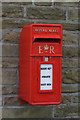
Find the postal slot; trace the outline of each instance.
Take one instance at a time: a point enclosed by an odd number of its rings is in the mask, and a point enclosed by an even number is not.
[[[54,43],[52,42],[57,43],[55,42],[60,43],[60,39],[54,38],[35,38],[33,43],[36,42],[34,43],[39,42],[44,42],[42,43],[48,42],[46,43],[50,42]]]

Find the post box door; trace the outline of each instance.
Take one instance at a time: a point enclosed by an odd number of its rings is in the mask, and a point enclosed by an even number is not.
[[[60,72],[61,68],[60,66],[61,58],[59,57],[49,57],[49,61],[48,62],[44,61],[44,57],[35,57],[34,63],[35,61],[34,67],[35,65],[35,71],[34,69],[35,73],[35,76],[34,83],[33,87],[34,93],[33,101],[36,102],[46,102],[44,101],[49,102],[54,102],[52,101],[56,102],[59,102],[61,98],[61,90],[60,92],[61,88],[59,87],[61,87],[60,76]],[[43,72],[42,67],[43,69],[46,68]],[[50,69],[50,70],[47,69],[51,68]]]

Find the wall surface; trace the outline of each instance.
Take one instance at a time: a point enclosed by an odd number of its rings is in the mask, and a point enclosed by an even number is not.
[[[78,79],[78,70],[80,69],[78,66],[78,41],[79,37],[78,24],[78,7],[79,3],[54,3],[50,2],[46,3],[30,3],[10,2],[11,3],[7,2],[6,3],[2,3],[2,34],[3,36],[1,41],[3,45],[2,46],[2,56],[3,54],[2,61],[2,68],[3,66],[2,73],[2,77],[3,91],[2,89],[3,99],[2,103],[3,113],[2,111],[3,118],[54,118],[54,120],[59,117],[59,120],[63,118],[65,120],[65,118],[72,118],[70,119],[76,118],[80,119],[78,107],[80,102],[79,98],[79,94],[80,90],[78,88],[80,82]],[[20,34],[23,27],[23,26],[31,24],[31,23],[35,23],[54,24],[62,24],[63,26],[63,53],[62,74],[62,102],[60,105],[42,106],[30,106],[29,104],[25,105],[20,105],[18,96],[19,78],[19,46]]]

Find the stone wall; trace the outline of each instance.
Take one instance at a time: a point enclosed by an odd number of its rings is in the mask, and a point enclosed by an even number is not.
[[[4,2],[6,3],[2,3],[2,39],[1,41],[3,45],[2,46],[2,56],[3,54],[2,61],[2,67],[3,65],[2,74],[2,82],[3,86],[2,90],[3,98],[2,103],[3,113],[2,111],[3,118],[54,118],[54,120],[57,118],[62,119],[62,118],[65,120],[65,118],[76,118],[80,119],[79,114],[78,106],[80,102],[79,99],[79,94],[80,90],[78,88],[80,82],[78,79],[78,70],[80,69],[78,66],[78,59],[79,61],[78,54],[78,41],[79,37],[78,20],[78,7],[79,3],[62,3],[64,2],[58,3],[60,2],[54,3],[50,2],[46,3],[40,3],[36,2],[32,3],[28,2],[23,3],[17,2]],[[23,27],[23,26],[31,24],[31,23],[35,23],[54,24],[62,24],[63,26],[63,52],[62,73],[62,102],[60,105],[36,106],[30,106],[29,104],[25,105],[20,105],[18,96],[19,74],[19,46],[20,34]]]

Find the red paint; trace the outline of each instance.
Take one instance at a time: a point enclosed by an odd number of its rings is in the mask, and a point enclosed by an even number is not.
[[[19,91],[20,103],[24,103],[29,102],[29,104],[34,105],[51,105],[60,104],[61,102],[61,88],[62,70],[62,26],[57,24],[32,24],[30,25],[24,26],[21,33],[20,42],[20,54],[19,71]],[[40,90],[40,65],[43,64],[52,64],[53,66],[53,89],[51,90]],[[49,61],[46,62],[45,60],[45,56],[47,56],[49,57]],[[47,44],[47,48],[45,50],[45,48]],[[40,51],[40,55],[39,53]],[[39,47],[40,46],[42,47]]]

